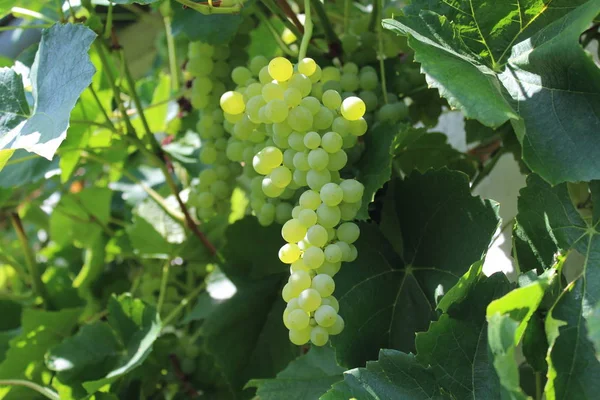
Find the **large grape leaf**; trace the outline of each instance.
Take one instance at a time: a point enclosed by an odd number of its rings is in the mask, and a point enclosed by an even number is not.
[[[336,296],[340,303],[340,313],[345,319],[346,329],[332,340],[340,363],[350,367],[358,366],[376,357],[380,348],[391,348],[408,352],[414,350],[414,333],[425,329],[434,317],[437,301],[456,284],[474,262],[480,260],[487,249],[498,222],[493,204],[471,196],[467,176],[459,172],[444,169],[423,174],[415,172],[404,180],[394,180],[388,188],[380,226],[361,224],[361,236],[357,243],[358,259],[354,262],[345,264],[336,276]]]
[[[84,25],[64,24],[56,24],[50,28],[42,31],[42,38],[31,69],[30,78],[32,85],[34,104],[32,114],[23,105],[23,85],[15,80],[15,75],[4,70],[0,76],[3,85],[10,81],[7,97],[2,99],[2,103],[11,99],[16,100],[21,111],[17,116],[12,108],[5,116],[4,110],[0,111],[0,149],[25,149],[48,159],[52,159],[57,149],[65,138],[69,123],[69,115],[81,93],[90,83],[95,70],[89,58],[88,50],[96,35]]]
[[[462,302],[453,304],[437,321],[431,323],[428,331],[417,334],[416,342],[417,352],[417,360],[424,365],[430,365],[437,383],[454,398],[459,399],[471,398],[476,399],[501,399],[500,382],[494,368],[492,355],[488,345],[488,329],[485,316],[486,306],[495,299],[499,298],[510,290],[511,286],[502,273],[498,273],[488,278],[482,277]]]
[[[383,349],[379,352],[379,361],[368,361],[365,368],[357,368],[344,373],[344,381],[336,384],[320,399],[325,400],[344,400],[352,398],[361,399],[400,399],[423,400],[438,400],[450,398],[441,393],[439,385],[436,381],[430,368],[425,368],[416,361],[414,355],[403,353],[395,350]]]
[[[65,340],[49,352],[46,358],[46,365],[52,370],[57,372],[57,376],[61,383],[77,387],[81,384],[88,393],[94,393],[102,387],[115,381],[143,363],[152,350],[152,345],[159,335],[161,328],[161,323],[155,309],[139,300],[127,295],[110,298],[108,306],[108,322],[99,322],[89,325],[84,325],[76,335]]]
[[[263,400],[297,399],[302,400],[318,400],[335,383],[342,380],[344,370],[335,362],[335,353],[331,347],[320,347],[312,346],[308,352],[290,363],[284,370],[277,374],[276,379],[252,379],[245,387],[257,387],[257,397]]]
[[[566,0],[520,1],[501,4],[468,0],[458,0],[450,3],[421,0],[412,4],[398,20],[384,20],[384,27],[409,36],[409,44],[416,51],[415,58],[420,63],[430,85],[437,87],[453,107],[461,109],[467,117],[477,119],[485,125],[496,127],[510,119],[523,148],[523,159],[529,167],[551,183],[570,181],[586,181],[600,177],[600,162],[598,158],[600,118],[596,110],[600,109],[600,72],[578,43],[579,37],[600,10],[600,0],[591,0],[584,4],[582,0]]]
[[[188,8],[180,7],[175,7],[172,27],[174,35],[182,33],[191,41],[200,40],[212,44],[228,44],[236,34],[243,21],[243,16],[239,14],[225,14],[205,15]]]
[[[559,247],[564,251],[578,252],[582,256],[583,264],[581,276],[564,289],[548,313],[545,323],[545,327],[550,349],[547,356],[548,368],[548,380],[545,390],[548,399],[566,399],[571,398],[594,399],[600,389],[600,384],[597,379],[600,373],[600,363],[595,357],[593,345],[588,338],[586,321],[591,315],[593,305],[597,304],[600,298],[600,236],[597,230],[600,215],[597,211],[600,206],[598,192],[600,182],[596,181],[590,183],[591,200],[595,213],[585,220],[573,204],[566,183],[553,187],[542,180],[539,176],[531,175],[527,181],[527,190],[521,192],[521,197],[526,197],[527,204],[544,214],[546,222]]]
[[[227,262],[222,265],[222,269],[236,287],[236,293],[229,299],[218,305],[206,318],[203,324],[203,340],[204,350],[211,356],[224,377],[225,383],[235,397],[249,379],[272,378],[299,354],[298,348],[289,342],[287,331],[283,324],[282,315],[286,304],[281,298],[281,289],[289,274],[289,268],[278,260],[277,253],[283,242],[278,224],[262,229],[254,217],[247,217],[229,226],[226,232],[226,244],[222,252]]]
[[[22,379],[31,380],[38,383],[42,383],[42,374],[49,373],[44,364],[44,355],[48,350],[62,342],[65,337],[69,336],[77,324],[81,309],[65,309],[57,312],[29,309],[23,310],[21,332],[10,341],[10,346],[3,361],[0,365],[0,379]],[[11,387],[0,388],[0,397],[4,398],[8,392],[14,399],[28,399],[31,395],[30,389],[15,386]]]

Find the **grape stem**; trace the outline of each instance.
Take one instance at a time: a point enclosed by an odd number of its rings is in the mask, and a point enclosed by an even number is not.
[[[326,38],[330,45],[334,45],[339,43],[340,41],[335,32],[323,5],[320,0],[311,0],[314,10],[318,17],[324,32]]]
[[[383,96],[385,104],[388,104],[388,97],[386,81],[385,68],[384,62],[383,41],[383,27],[380,21],[378,24],[377,34],[378,40],[378,46],[380,70],[381,81]],[[376,3],[379,3],[377,20],[381,21],[383,6],[383,0],[376,0]]]
[[[170,314],[164,319],[163,323],[163,327],[165,327],[172,323],[182,310],[203,291],[205,290],[206,284],[204,281],[202,284],[197,287],[184,298],[181,300],[180,304],[178,304],[176,308],[172,310]]]
[[[311,16],[311,4],[310,0],[305,0],[304,2],[305,8],[304,13],[305,11],[305,18],[304,35],[303,35],[299,51],[298,58],[299,61],[305,58],[306,56],[308,45],[311,39],[312,34],[313,30],[313,24]]]
[[[164,303],[166,292],[169,274],[170,270],[171,261],[170,259],[165,262],[163,266],[162,273],[160,289],[159,295],[156,308],[156,312],[160,315],[160,312]]]
[[[53,400],[61,400],[58,394],[52,390],[46,387],[41,386],[36,383],[30,381],[17,379],[8,379],[6,380],[0,380],[0,386],[20,386],[29,388],[37,392],[47,398]]]
[[[40,269],[30,245],[20,217],[18,213],[14,212],[11,215],[11,221],[16,233],[24,254],[26,263],[31,277],[33,290],[42,300],[45,305],[48,309],[52,309],[52,304],[44,283],[41,278],[41,273]]]
[[[168,6],[168,10],[163,13],[163,20],[165,28],[165,32],[167,41],[169,64],[170,71],[171,75],[171,87],[174,92],[179,91],[179,70],[177,62],[176,49],[174,38],[171,25],[172,21],[171,17],[172,11],[170,6],[170,2],[163,3]]]

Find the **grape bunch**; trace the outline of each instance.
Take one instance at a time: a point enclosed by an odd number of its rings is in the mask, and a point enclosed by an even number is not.
[[[235,182],[235,178],[241,173],[241,166],[237,163],[232,163],[225,154],[228,142],[228,135],[225,131],[222,124],[224,119],[223,114],[219,106],[220,97],[226,90],[230,69],[228,61],[231,52],[227,46],[214,46],[198,41],[189,43],[187,71],[193,78],[191,103],[194,108],[200,110],[200,117],[196,127],[201,139],[200,160],[206,168],[199,173],[199,182],[193,189],[190,195],[190,205],[194,206],[200,219],[207,220],[220,212],[225,212],[229,206],[228,200],[230,199]]]
[[[225,119],[225,130],[232,134],[226,153],[231,160],[244,162],[244,176],[250,180],[251,204],[261,223],[266,225],[273,221],[281,204],[273,205],[272,200],[294,201],[282,215],[286,220],[282,228],[282,237],[287,242],[279,251],[279,259],[290,266],[290,277],[281,294],[288,304],[283,317],[291,342],[301,346],[309,341],[318,346],[326,345],[330,335],[339,334],[343,329],[345,321],[338,315],[339,305],[333,294],[335,287],[333,276],[340,270],[342,262],[354,261],[358,254],[354,244],[361,231],[353,221],[361,205],[364,188],[358,180],[341,178],[340,172],[347,164],[348,156],[345,150],[352,148],[367,130],[367,123],[363,117],[367,107],[361,98],[349,94],[343,99],[337,87],[341,78],[340,70],[335,67],[320,68],[311,58],[304,58],[294,67],[286,58],[278,57],[268,62],[263,58],[252,59],[249,68],[238,67],[231,73],[238,86],[236,90],[224,93],[220,100]]]

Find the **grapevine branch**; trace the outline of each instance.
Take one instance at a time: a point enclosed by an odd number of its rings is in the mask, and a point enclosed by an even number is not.
[[[308,45],[311,39],[313,30],[313,24],[311,16],[311,4],[310,0],[305,0],[305,28],[300,47],[298,57],[299,61],[305,58],[306,56]]]
[[[277,4],[278,4],[280,8],[284,13],[293,23],[296,26],[300,33],[304,33],[304,28],[294,12],[289,5],[287,1],[288,0],[277,0]]]
[[[41,386],[36,383],[30,381],[17,379],[9,379],[7,380],[0,380],[0,386],[21,386],[29,388],[37,392],[47,398],[53,400],[61,400],[58,394],[52,390],[46,387]]]

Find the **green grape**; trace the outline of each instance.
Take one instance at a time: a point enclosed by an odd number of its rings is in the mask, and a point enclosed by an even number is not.
[[[203,109],[207,107],[208,107],[210,99],[209,99],[208,95],[200,93],[193,93],[192,95],[191,102],[193,107],[197,109]]]
[[[333,122],[332,125],[332,130],[336,132],[341,135],[345,135],[349,133],[350,133],[351,128],[351,124],[354,124],[356,121],[351,122],[342,117],[336,117]]]
[[[317,98],[310,96],[309,97],[305,97],[301,102],[300,104],[311,112],[311,115],[316,115],[319,111],[321,107],[321,104]]]
[[[343,150],[341,150],[336,152],[329,155],[329,161],[327,167],[328,170],[333,171],[338,171],[342,169],[347,164],[348,158],[347,153]]]
[[[232,80],[238,85],[244,85],[248,80],[252,79],[252,72],[248,69],[242,66],[234,68],[231,74]]]
[[[294,155],[293,164],[296,169],[303,171],[307,171],[311,168],[308,162],[308,155],[306,152],[300,151]]]
[[[286,307],[286,309],[284,309],[283,316],[283,321],[284,325],[288,330],[292,328],[289,325],[288,320],[289,314],[294,310]]]
[[[281,82],[289,80],[292,76],[293,72],[293,67],[290,61],[282,57],[276,57],[271,60],[268,65],[268,71],[271,77],[276,80]]]
[[[348,73],[356,75],[358,74],[359,70],[358,66],[354,63],[352,62],[348,62],[347,64],[346,62],[342,68],[343,73]]]
[[[298,297],[298,303],[301,309],[307,312],[312,312],[316,310],[321,304],[321,296],[317,290],[309,288],[300,293]]]
[[[342,202],[338,207],[340,208],[341,214],[341,219],[344,221],[350,221],[354,219],[355,219],[357,213],[360,208],[360,202],[354,203],[348,203]]]
[[[298,152],[292,149],[288,148],[283,153],[283,165],[285,166],[291,170],[295,168],[293,161],[295,156]],[[286,143],[287,145],[287,140]]]
[[[345,325],[344,321],[340,315],[337,315],[336,321],[335,321],[333,326],[326,328],[330,336],[331,335],[337,335],[343,331]]]
[[[310,74],[309,78],[313,84],[318,82],[321,80],[322,76],[322,70],[318,64],[315,71],[311,76]]]
[[[288,137],[288,143],[290,147],[294,150],[299,152],[303,152],[306,150],[306,146],[304,144],[304,135],[298,132],[292,132]]]
[[[313,170],[319,171],[323,170],[327,167],[329,160],[329,155],[324,149],[320,148],[315,149],[310,151],[307,158],[309,166]]]
[[[292,129],[286,121],[279,123],[275,123],[272,125],[273,133],[279,135],[283,137],[287,137],[291,134],[293,130]]]
[[[376,89],[379,83],[377,74],[375,71],[367,70],[362,70],[359,79],[361,89],[371,91]]]
[[[315,276],[312,280],[311,288],[317,291],[321,297],[329,297],[334,292],[335,288],[335,283],[332,277],[328,275],[324,274],[320,274]]]
[[[310,268],[305,265],[303,260],[301,258],[292,263],[292,264],[290,268],[290,272],[293,273],[297,271],[304,271],[309,272],[311,271]]]
[[[265,102],[269,102],[276,99],[279,100],[284,100],[284,90],[282,87],[275,83],[270,82],[263,86],[261,93],[263,98]]]
[[[309,325],[308,327],[302,330],[298,330],[290,329],[289,332],[289,338],[292,343],[296,345],[303,345],[307,343],[311,338],[311,333],[312,329]]]
[[[311,91],[311,96],[317,98],[322,98],[323,94],[323,84],[320,82],[316,82],[318,83],[313,83],[313,85]]]
[[[324,91],[333,90],[341,93],[343,91],[342,88],[341,83],[337,80],[332,80],[325,82],[323,85],[323,89]],[[344,98],[344,96],[342,93],[342,98]]]
[[[337,229],[337,236],[339,240],[350,244],[354,243],[360,236],[360,229],[357,224],[350,222],[345,222],[340,225]]]
[[[187,65],[187,69],[192,76],[206,76],[210,75],[214,68],[214,62],[209,58],[193,58],[189,60]]]
[[[310,229],[310,227],[314,226],[317,222],[317,216],[315,211],[308,209],[301,209],[298,213],[297,218],[304,226]]]
[[[350,92],[353,92],[358,90],[360,83],[358,76],[354,74],[351,74],[343,73],[340,79],[340,84],[342,88],[342,90]]]
[[[230,91],[223,94],[220,99],[220,104],[225,113],[232,115],[236,115],[240,114],[245,110],[245,106],[244,101],[242,94],[237,92]]]
[[[330,182],[323,185],[320,191],[320,197],[324,205],[332,207],[336,206],[342,202],[343,196],[343,191],[339,185]]]
[[[261,96],[262,98],[262,85],[259,83],[255,82],[247,86],[245,93],[248,98],[251,98],[257,96]]]
[[[325,67],[322,71],[322,75],[321,80],[324,84],[325,83],[329,81],[339,81],[341,77],[340,70],[335,67],[331,66],[327,66],[329,67]]]
[[[317,65],[315,61],[311,58],[304,58],[298,62],[298,70],[300,73],[310,77],[312,75],[315,73],[317,69]]]
[[[318,247],[313,246],[305,249],[303,254],[303,258],[304,262],[308,267],[312,269],[316,269],[320,267],[324,261],[324,254],[322,249]]]
[[[320,326],[315,326],[317,327],[312,328],[310,336],[310,342],[316,346],[323,346],[327,343],[329,339],[329,335],[328,331],[324,328]]]
[[[306,75],[300,74],[294,74],[289,82],[289,88],[294,88],[299,90],[303,97],[307,96],[310,94],[312,87],[312,83],[310,79]]]
[[[290,311],[287,317],[288,321],[288,325],[291,330],[300,330],[304,329],[308,327],[310,318],[307,312],[306,312],[301,309],[297,309]],[[334,324],[328,325],[330,326]]]
[[[264,66],[260,71],[258,77],[259,75],[259,82],[264,85],[272,81],[273,79],[268,70],[268,66]]]
[[[359,39],[357,36],[350,34],[345,34],[340,37],[340,39],[344,53],[349,54],[354,53],[359,47]]]
[[[342,260],[342,251],[339,246],[338,246],[334,244],[331,244],[326,246],[324,250],[325,258],[326,262],[334,263],[338,262]]]
[[[279,251],[279,257],[282,262],[286,264],[291,264],[298,260],[300,256],[301,252],[299,248],[296,244],[290,243],[286,243]]]
[[[301,102],[302,98],[302,94],[298,89],[293,87],[290,87],[284,91],[284,99],[286,103],[287,103],[289,107],[294,107],[298,106]]]
[[[288,186],[292,180],[292,173],[288,168],[284,166],[280,166],[272,170],[269,176],[270,176],[272,182],[276,187],[284,188]]]
[[[272,122],[281,122],[285,121],[288,117],[289,109],[285,101],[277,99],[269,101],[266,107],[266,115],[268,119]]]
[[[217,158],[217,150],[213,147],[204,146],[201,148],[200,155],[200,161],[204,164],[214,164]]]
[[[314,317],[319,326],[326,328],[331,327],[335,324],[335,320],[337,319],[337,314],[336,310],[329,305],[322,305],[314,312]],[[308,326],[308,320],[307,323]]]
[[[321,136],[316,132],[313,131],[309,132],[304,136],[303,141],[304,145],[309,149],[314,150],[312,149],[317,149],[321,143]]]
[[[263,192],[267,197],[274,198],[278,197],[283,193],[284,189],[277,186],[272,182],[270,177],[264,177],[262,181],[262,190]]]
[[[364,186],[359,182],[353,179],[346,179],[340,183],[340,186],[343,191],[343,201],[350,203],[356,203],[361,201],[363,194],[364,190]]]
[[[306,271],[299,271],[292,273],[288,281],[293,288],[294,292],[298,291],[302,291],[311,287],[312,280],[311,279],[311,275]]]
[[[322,106],[318,112],[314,117],[314,122],[313,124],[316,129],[320,130],[324,130],[329,128],[332,124],[334,119],[334,115],[332,111],[327,108]]]
[[[307,186],[307,173],[308,172],[297,169],[293,172],[293,182],[300,187]]]
[[[292,218],[294,218],[298,219],[300,213],[303,209],[300,205],[296,206],[292,209]]]
[[[342,149],[343,141],[342,137],[338,133],[331,131],[323,135],[321,146],[323,149],[329,153],[336,153]]]
[[[188,57],[191,58],[206,57],[210,58],[214,55],[215,49],[212,45],[207,44],[200,41],[196,41],[188,43]]]
[[[309,110],[301,105],[290,110],[288,116],[287,121],[290,127],[294,130],[300,132],[305,132],[309,130],[312,126],[313,122],[313,116]]]
[[[252,97],[247,101],[246,106],[246,112],[250,120],[254,123],[260,123],[259,111],[262,107],[266,105],[266,103],[261,95],[257,95]]]
[[[340,108],[342,101],[340,94],[337,92],[332,90],[328,90],[323,93],[322,100],[324,106],[332,110],[337,110]]]
[[[251,61],[250,62],[249,67],[253,75],[258,76],[263,68],[268,66],[268,59],[262,55],[258,55],[258,56],[253,57]]]
[[[329,296],[329,297],[322,298],[322,306],[327,305],[333,308],[336,313],[340,312],[339,311],[339,303],[337,299],[333,296]],[[336,263],[336,265],[341,265],[341,263]],[[296,305],[297,307],[297,303],[296,301]],[[289,303],[288,306],[289,308]]]
[[[349,252],[347,259],[344,261],[348,262],[352,262],[355,261],[358,257],[358,252],[357,247],[351,244],[349,245],[350,249],[350,254]]]
[[[371,112],[375,111],[378,105],[378,98],[376,93],[372,91],[366,90],[364,90],[359,93],[359,97],[364,101],[366,108],[367,112]]]
[[[283,239],[290,243],[296,243],[302,240],[307,233],[307,229],[299,220],[295,219],[291,219],[284,224],[281,232]]]
[[[336,226],[340,222],[341,218],[341,212],[339,206],[329,206],[325,204],[321,204],[316,211],[318,219],[318,223],[326,228],[332,228]]]
[[[333,277],[334,275],[338,273],[341,267],[341,262],[333,263],[332,263],[325,261],[316,271],[317,274],[326,274]]]
[[[253,157],[252,163],[254,170],[258,173],[262,175],[267,175],[271,172],[273,168],[268,165],[264,158],[260,156],[260,153]]]
[[[211,169],[205,169],[200,172],[199,177],[200,183],[203,185],[207,185],[204,187],[208,187],[218,179],[217,175],[213,168],[209,168]]]
[[[292,290],[291,285],[288,283],[286,283],[283,288],[282,291],[282,297],[284,301],[288,302],[293,298],[297,297],[297,293],[295,296]]]
[[[324,247],[328,240],[328,236],[327,231],[323,226],[319,225],[314,225],[307,229],[306,237],[309,243],[314,246],[319,247]]]
[[[340,249],[342,253],[342,261],[349,262],[351,257],[351,253],[352,253],[350,246],[347,242],[339,241],[335,243]]]
[[[353,96],[347,98],[342,102],[341,111],[343,117],[351,121],[359,120],[365,114],[366,108],[365,103],[358,97]]]
[[[366,120],[364,118],[360,118],[360,119],[353,121],[349,121],[350,123],[350,133],[354,136],[360,136],[364,135],[367,131],[368,127]]]
[[[213,206],[214,204],[214,195],[210,192],[201,192],[203,193],[199,193],[196,199],[196,203],[198,207],[203,208],[209,208]]]
[[[257,216],[259,224],[262,226],[267,226],[271,225],[274,221],[274,217],[273,216],[269,214],[265,214],[259,213]]]
[[[195,79],[192,86],[192,91],[197,93],[206,94],[210,93],[213,87],[213,84],[211,79],[207,77],[202,76]]]
[[[318,191],[323,187],[326,183],[331,182],[331,173],[328,169],[324,169],[319,171],[312,169],[307,172],[306,180],[308,185],[310,189]]]

